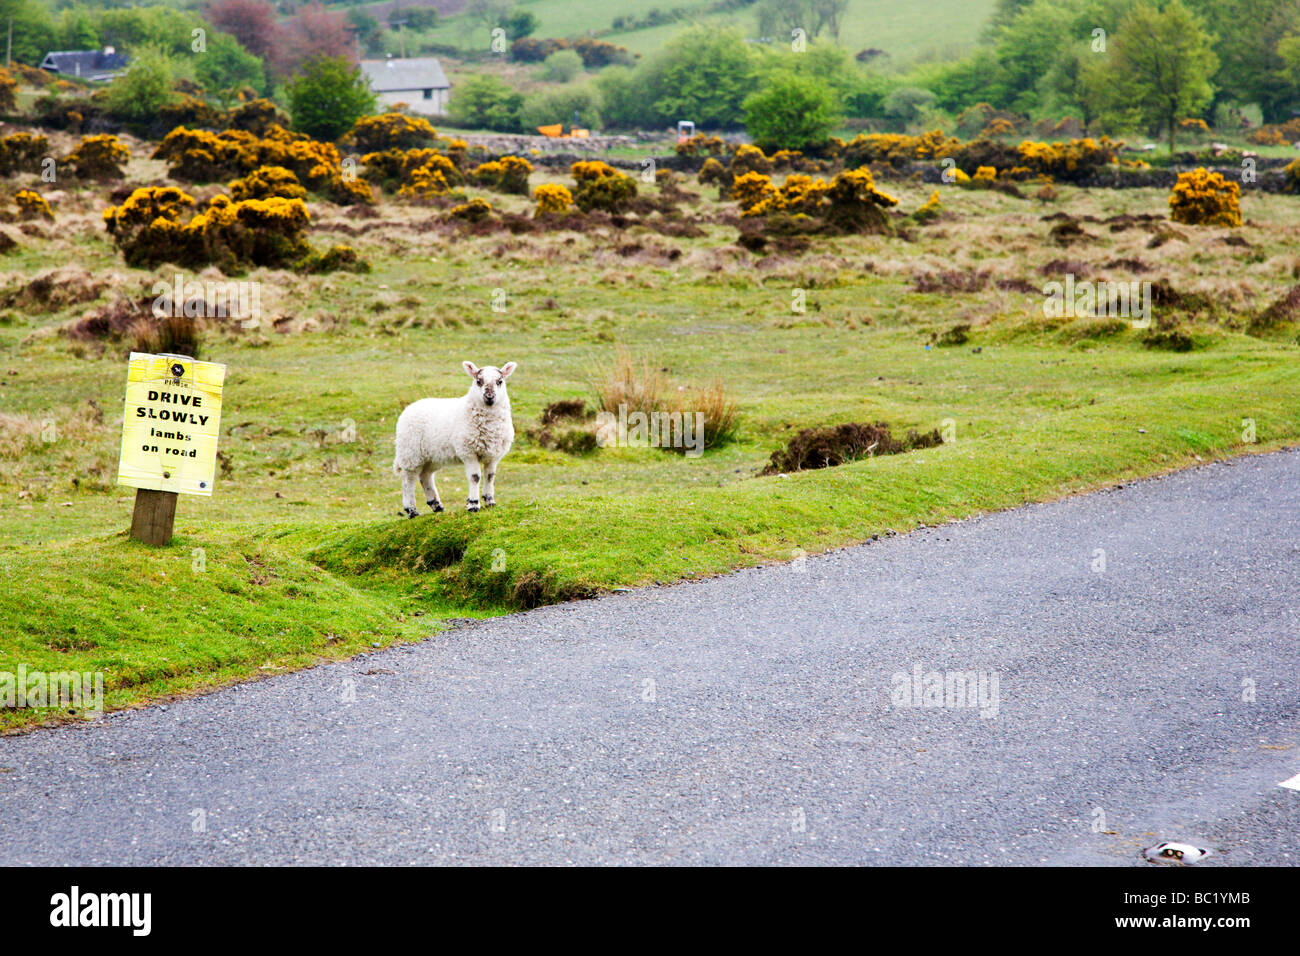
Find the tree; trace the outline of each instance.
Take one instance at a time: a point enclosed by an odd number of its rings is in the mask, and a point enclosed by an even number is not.
[[[1045,78],[1045,90],[1044,105],[1050,106],[1055,114],[1061,115],[1077,113],[1085,136],[1104,108],[1104,101],[1101,94],[1104,84],[1097,80],[1098,71],[1106,68],[1106,61],[1092,50],[1091,44],[1081,44],[1064,52]]]
[[[198,56],[195,68],[195,80],[224,106],[228,106],[234,99],[234,92],[243,87],[261,88],[265,83],[265,71],[262,61],[247,50],[232,35],[216,32],[208,38],[206,51]]]
[[[824,30],[834,40],[838,41],[842,22],[847,9],[849,0],[810,0],[810,12],[813,18],[813,36],[820,36]]]
[[[276,46],[279,39],[280,30],[273,7],[265,0],[214,0],[204,9],[204,17],[217,29],[233,36],[250,53],[265,60]]]
[[[1257,102],[1267,122],[1282,122],[1290,117],[1292,108],[1300,101],[1300,86],[1288,63],[1288,38],[1300,34],[1300,3],[1295,0],[1197,0],[1196,6],[1204,9],[1208,28],[1215,36],[1213,44],[1221,66],[1214,80],[1222,87],[1222,95],[1242,103]]]
[[[355,51],[350,28],[346,16],[341,12],[327,9],[317,1],[300,9],[295,17],[286,24],[282,32],[283,42],[276,52],[275,65],[281,75],[289,75],[310,58],[341,58],[349,62],[354,60]]]
[[[576,77],[583,69],[582,57],[575,51],[570,49],[564,49],[556,51],[548,56],[544,62],[543,74],[546,79],[556,82],[567,83]]]
[[[913,87],[901,87],[891,92],[884,100],[882,106],[884,116],[903,128],[919,121],[934,104],[936,97],[934,93],[928,89]]]
[[[801,28],[806,21],[801,3],[787,0],[759,0],[756,10],[758,34],[762,37],[775,37],[786,43],[789,39],[794,29]]]
[[[785,48],[778,46],[775,51],[765,51],[755,64],[755,78],[761,88],[771,79],[784,74],[792,74],[811,79],[825,86],[841,99],[845,98],[861,85],[863,71],[852,59],[847,50],[833,43],[823,41],[809,44],[803,52],[786,52]]]
[[[168,6],[154,5],[102,10],[97,13],[101,43],[130,51],[145,47],[153,48],[177,58],[188,58],[192,52],[193,30],[209,26],[195,12],[174,9]]]
[[[1062,39],[1074,36],[1074,19],[1077,11],[1059,0],[1034,0],[1018,13],[1000,32],[996,47],[1001,89],[988,91],[987,100],[995,106],[1028,112],[1039,103],[1040,85],[1043,78],[1062,58]]]
[[[362,8],[354,8],[345,15],[349,26],[355,36],[367,50],[372,52],[378,49],[381,34],[380,23]]]
[[[100,46],[100,31],[97,21],[90,11],[83,7],[74,7],[62,10],[56,23],[56,48],[62,50],[78,50],[93,49]]]
[[[290,111],[294,128],[318,139],[335,140],[351,129],[358,119],[375,111],[375,97],[359,68],[343,57],[333,56],[312,56],[302,63],[301,71],[287,86]]]
[[[882,116],[884,101],[893,87],[890,79],[872,70],[861,70],[854,78],[854,82],[842,96],[842,107],[846,115],[860,118]]]
[[[949,63],[939,62],[928,64],[912,72],[905,85],[932,91],[936,97],[933,105],[941,109],[956,113],[981,102],[1003,105],[1007,98],[1007,85],[1003,69],[993,49],[984,48],[976,51],[964,59]]]
[[[744,102],[746,128],[758,146],[769,152],[776,149],[801,149],[824,144],[840,119],[837,98],[828,87],[814,79],[793,74],[776,76],[761,90],[749,96]]]
[[[1278,53],[1283,63],[1284,76],[1292,87],[1300,87],[1300,35],[1289,35],[1278,41],[1277,47]]]
[[[389,14],[390,27],[394,21],[404,20],[407,27],[413,30],[425,30],[435,28],[438,23],[438,11],[432,7],[417,7],[402,9],[395,7]]]
[[[756,8],[759,33],[764,36],[778,35],[783,41],[788,41],[795,30],[802,30],[807,37],[816,37],[825,32],[833,39],[838,39],[843,18],[848,6],[848,0],[760,0]]]
[[[1178,0],[1172,0],[1161,10],[1143,2],[1138,4],[1121,20],[1104,65],[1089,71],[1090,82],[1101,85],[1098,93],[1107,115],[1118,123],[1138,121],[1167,128],[1171,156],[1175,153],[1178,121],[1200,111],[1209,103],[1214,93],[1210,81],[1218,67],[1218,60],[1211,47],[1211,39],[1199,19]]]
[[[469,0],[465,7],[465,15],[468,20],[479,25],[486,31],[501,26],[509,12],[509,3],[505,0]]]
[[[456,126],[471,129],[484,129],[513,133],[521,131],[519,115],[524,96],[508,86],[496,76],[488,74],[472,74],[457,85],[451,98],[450,107],[451,118]]]
[[[173,64],[167,55],[155,48],[144,48],[137,50],[126,73],[112,82],[107,89],[107,112],[112,116],[134,123],[143,123],[155,119],[161,109],[176,98],[173,85],[175,78]]]
[[[0,39],[7,43],[9,24],[12,23],[12,56],[15,61],[32,65],[38,64],[47,52],[51,50],[55,36],[54,21],[45,6],[33,0],[0,0],[0,24],[6,32]]]
[[[570,85],[537,92],[526,98],[519,114],[519,121],[525,132],[534,132],[537,127],[557,123],[572,124],[576,112],[578,123],[587,128],[599,128],[601,124],[599,96],[594,88],[584,85]]]
[[[530,35],[536,31],[538,25],[536,17],[529,11],[516,10],[505,17],[502,24],[508,37],[511,41]]]
[[[754,64],[750,50],[738,33],[700,26],[678,35],[661,54],[638,71],[638,81],[642,83],[653,114],[660,121],[692,120],[702,127],[733,128],[744,123],[743,101],[755,87]]]
[[[645,105],[642,98],[642,90],[636,81],[633,70],[624,66],[613,66],[601,71],[594,81],[600,96],[602,118],[607,127],[626,129],[632,128],[642,123]]]

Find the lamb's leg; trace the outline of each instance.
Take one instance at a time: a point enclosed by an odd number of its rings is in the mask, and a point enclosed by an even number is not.
[[[481,470],[477,458],[469,458],[464,461],[466,471],[468,491],[467,510],[471,512],[477,512],[480,508],[480,488]]]
[[[419,472],[410,470],[402,470],[402,489],[403,511],[409,519],[418,516],[418,511],[416,507],[416,490]]]
[[[482,494],[482,503],[485,508],[494,506],[494,481],[497,467],[499,460],[489,462],[484,468]]]
[[[434,513],[443,512],[444,508],[441,502],[437,491],[434,473],[435,469],[430,465],[426,465],[420,474],[420,481],[426,495],[426,502],[432,509]]]

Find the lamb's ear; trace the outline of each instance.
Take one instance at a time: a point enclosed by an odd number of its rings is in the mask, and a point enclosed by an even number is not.
[[[504,378],[508,378],[517,368],[517,363],[513,362],[508,362],[500,368]]]
[[[479,370],[477,366],[472,361],[463,361],[463,367],[468,375],[473,379],[477,377]]]

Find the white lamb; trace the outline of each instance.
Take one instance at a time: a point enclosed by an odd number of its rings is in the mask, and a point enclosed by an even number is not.
[[[403,511],[410,519],[418,516],[416,494],[417,481],[424,488],[427,503],[435,513],[444,510],[435,485],[434,473],[443,466],[459,459],[465,466],[468,486],[467,511],[476,512],[480,509],[480,477],[482,481],[482,505],[490,508],[494,503],[494,481],[498,463],[510,449],[514,436],[506,381],[518,365],[510,361],[500,368],[477,366],[466,360],[462,366],[473,381],[469,390],[460,398],[424,398],[406,407],[398,418],[396,427],[394,472],[402,476]]]

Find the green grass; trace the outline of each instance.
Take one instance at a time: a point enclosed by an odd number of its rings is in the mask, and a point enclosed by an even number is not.
[[[221,447],[230,464],[211,499],[182,498],[173,545],[154,550],[127,539],[132,491],[114,485],[128,342],[76,343],[51,332],[95,305],[0,309],[0,669],[103,671],[112,708],[209,688],[435,633],[449,617],[481,616],[612,587],[681,580],[859,541],[890,528],[902,530],[1300,440],[1300,352],[1293,323],[1258,339],[1242,333],[1247,317],[1294,285],[1300,262],[1293,197],[1245,196],[1247,249],[1223,245],[1219,228],[1148,251],[1145,232],[1088,225],[1096,240],[1065,251],[1047,244],[1041,205],[992,192],[945,191],[945,218],[910,237],[819,238],[805,255],[740,253],[709,191],[692,206],[707,235],[677,240],[637,227],[615,234],[490,235],[456,239],[428,226],[434,210],[384,202],[377,228],[353,234],[354,221],[326,204],[313,204],[314,242],[354,241],[375,272],[307,277],[256,269],[271,327],[254,333],[231,326],[208,333],[205,357],[228,364]],[[648,449],[608,449],[577,458],[538,446],[524,432],[555,399],[590,396],[589,381],[621,345],[653,360],[688,404],[692,388],[720,375],[743,413],[738,440],[697,460]],[[448,513],[401,520],[390,441],[397,412],[416,397],[463,391],[462,358],[485,364],[521,363],[511,385],[518,443],[501,467],[497,509],[466,515],[464,475],[451,468],[439,482]],[[1108,260],[1139,257],[1179,289],[1210,295],[1223,306],[1215,316],[1156,315],[1191,330],[1196,348],[1183,354],[1144,347],[1142,333],[1122,323],[1044,321],[1039,297],[995,288],[955,296],[912,291],[918,271],[977,269],[1041,284],[1045,263],[1068,256],[1103,275]],[[756,477],[771,453],[802,427],[881,419],[900,432],[952,428],[956,440],[941,447],[785,477]],[[56,209],[61,221],[4,263],[22,276],[68,260],[146,290],[156,276],[121,265],[97,220],[107,189],[75,192]],[[1161,210],[1166,196],[1157,190],[1063,190],[1057,209],[1097,216]],[[932,337],[960,322],[973,326],[965,346],[926,348]],[[930,188],[890,182],[905,211],[921,205]],[[0,725],[20,727],[60,712],[0,711]],[[523,198],[487,196],[498,208],[525,209]],[[791,312],[791,290],[806,289],[807,312]],[[504,313],[489,308],[494,289],[508,294]],[[1257,443],[1243,442],[1243,418],[1255,421]],[[132,174],[146,182],[158,172],[144,160]]]
[[[6,585],[2,670],[13,672],[20,662],[30,671],[103,672],[106,688],[104,706],[110,709],[236,680],[254,678],[428,634],[427,614],[440,621],[450,610],[432,601],[407,613],[395,609],[402,601],[362,590],[279,548],[263,534],[251,536],[205,530],[176,536],[168,549],[154,549],[117,534],[61,542],[57,548],[0,549],[0,574]],[[55,715],[54,710],[0,710],[0,729]]]
[[[391,583],[415,571],[436,582],[434,594],[485,606],[523,606],[594,593],[603,588],[651,583],[710,573],[859,541],[873,533],[954,519],[1185,464],[1195,455],[1221,456],[1241,449],[1241,418],[1267,422],[1266,435],[1291,440],[1300,434],[1296,372],[1261,355],[1224,375],[1221,354],[1205,354],[1183,364],[1127,354],[1098,368],[1095,352],[1062,362],[1048,376],[1032,374],[1043,355],[1039,349],[998,349],[991,355],[952,350],[928,360],[918,371],[932,391],[918,425],[937,428],[945,413],[955,418],[957,440],[938,449],[862,461],[840,468],[709,485],[691,482],[690,465],[680,466],[676,484],[650,494],[535,500],[480,516],[454,515],[448,520],[383,523],[347,530],[312,554],[329,569]],[[887,369],[915,344],[874,339],[872,351],[880,368]],[[912,420],[895,402],[877,400],[871,412],[896,422]],[[979,399],[944,403],[954,387],[980,391]],[[1006,388],[988,375],[993,369],[1016,382]],[[506,558],[493,571],[497,548]]]
[[[709,13],[710,3],[700,0],[613,0],[599,5],[576,3],[571,0],[533,0],[520,6],[538,18],[536,37],[579,37],[595,29],[602,38],[627,48],[633,53],[648,55],[663,47],[676,33],[696,22],[716,27],[733,26],[749,37],[757,36],[757,19],[753,8]],[[926,5],[926,17],[917,17],[915,8],[887,0],[851,0],[840,27],[839,43],[852,52],[867,48],[884,49],[891,65],[907,64],[925,55],[959,55],[974,46],[994,7],[994,0],[938,0]],[[461,14],[445,16],[437,27],[419,35],[426,40],[470,50],[487,47],[482,28]],[[681,20],[634,30],[611,30],[612,21],[622,16],[643,19],[653,9],[668,10],[680,7],[690,12]]]

